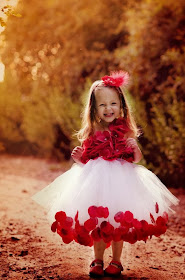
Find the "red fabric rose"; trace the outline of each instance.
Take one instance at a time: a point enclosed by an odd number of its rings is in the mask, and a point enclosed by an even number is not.
[[[111,124],[110,122],[109,129],[112,133],[115,138],[121,138],[119,137],[123,138],[125,134],[129,131],[129,129],[124,118],[120,117],[121,118],[115,119]]]
[[[130,162],[132,162],[134,157],[133,154],[133,150],[129,147],[126,146],[126,139],[124,139],[124,135],[129,131],[129,129],[125,122],[124,118],[119,118],[112,122],[109,126],[110,133],[109,131],[97,131],[94,135],[89,137],[88,139],[83,142],[83,149],[84,149],[82,154],[81,161],[82,163],[86,163],[91,159],[95,159],[99,157],[101,157],[105,160],[114,160],[118,158],[121,158],[126,160]]]
[[[115,146],[114,153],[115,158],[121,158],[127,160],[131,162],[133,162],[134,158],[133,149],[130,147],[126,146],[126,139],[118,139],[117,143],[116,141],[114,146],[114,148]]]

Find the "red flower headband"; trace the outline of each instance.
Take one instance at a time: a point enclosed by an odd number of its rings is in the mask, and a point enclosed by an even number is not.
[[[128,73],[121,70],[122,71],[111,72],[111,75],[109,76],[105,76],[101,78],[106,86],[109,86],[118,87],[127,85],[129,80],[129,75]]]

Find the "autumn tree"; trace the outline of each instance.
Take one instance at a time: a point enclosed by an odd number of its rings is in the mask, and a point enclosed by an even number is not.
[[[140,140],[144,150],[144,155],[149,168],[154,170],[163,180],[166,184],[170,185],[183,186],[184,176],[184,151],[185,135],[184,124],[185,98],[184,100],[185,84],[184,68],[185,60],[185,31],[184,27],[185,21],[185,5],[183,1],[143,1],[142,5],[136,7],[129,11],[129,17],[128,24],[130,32],[129,43],[127,48],[123,48],[122,55],[120,57],[121,65],[126,64],[130,70],[133,78],[133,83],[131,89],[132,94],[136,101],[135,103],[136,113],[139,122],[142,127],[144,133]],[[134,16],[137,17],[137,23],[133,20]],[[126,57],[126,61],[122,59]]]

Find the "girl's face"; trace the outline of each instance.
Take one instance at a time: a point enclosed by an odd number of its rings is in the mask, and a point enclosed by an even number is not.
[[[97,117],[98,116],[106,127],[108,124],[112,122],[115,118],[120,117],[121,111],[121,103],[117,92],[113,88],[105,87],[100,87],[102,88],[98,88],[95,92],[96,108]]]

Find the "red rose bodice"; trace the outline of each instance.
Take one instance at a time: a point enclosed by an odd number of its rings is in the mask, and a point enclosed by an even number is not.
[[[82,163],[86,163],[91,159],[95,159],[99,157],[101,157],[105,160],[107,160],[111,161],[119,158],[122,159],[126,160],[130,162],[133,162],[134,158],[133,148],[126,146],[126,138],[124,138],[125,134],[129,131],[129,129],[124,118],[118,118],[113,121],[109,126],[109,131],[98,131],[83,142],[83,146],[84,150],[82,155],[81,160]]]

